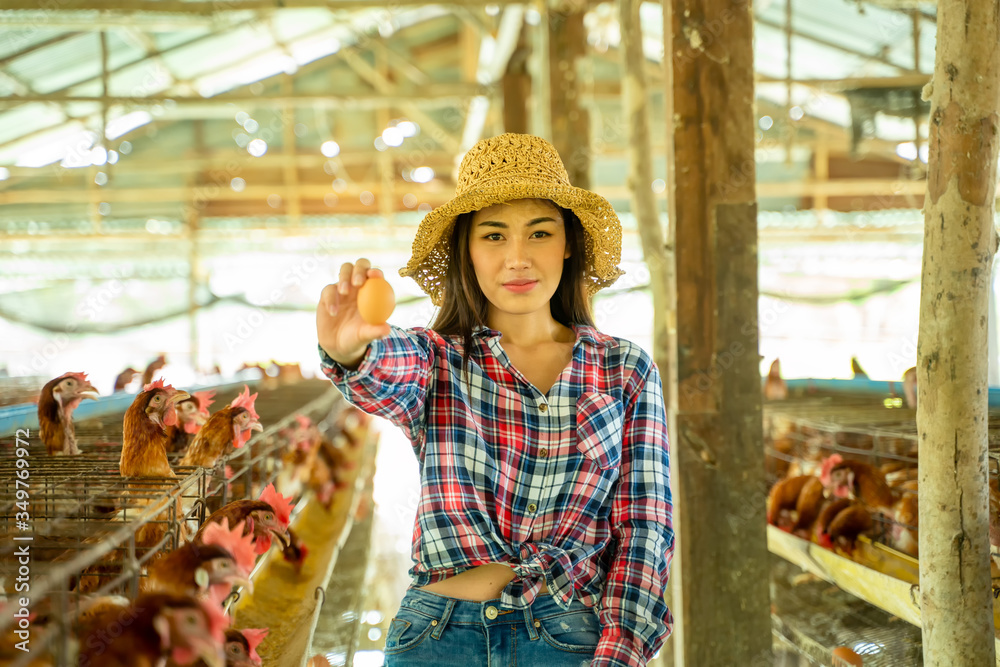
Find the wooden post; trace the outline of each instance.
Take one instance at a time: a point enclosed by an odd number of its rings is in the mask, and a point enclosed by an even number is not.
[[[672,567],[675,665],[773,665],[765,515],[766,497],[761,414],[762,393],[758,351],[757,240],[754,161],[752,13],[750,3],[742,0],[676,0],[664,3],[668,158],[668,197],[676,272],[677,345],[669,414],[677,544]]]
[[[549,45],[548,63],[549,69],[552,143],[559,152],[566,167],[572,185],[586,189],[590,189],[590,141],[589,116],[586,110],[580,103],[577,62],[584,54],[587,43],[583,21],[587,6],[567,6],[550,10],[548,15]]]
[[[920,599],[923,624],[923,657],[926,667],[995,664],[988,533],[987,446],[987,320],[991,261],[998,245],[993,223],[997,165],[998,97],[1000,93],[1000,5],[972,0],[941,0],[938,4],[935,70],[929,93],[931,103],[929,149],[917,363],[918,398]]]
[[[623,53],[622,104],[628,129],[629,159],[629,171],[628,184],[631,196],[632,211],[636,218],[645,262],[649,271],[653,306],[653,359],[660,371],[664,400],[669,405],[672,386],[671,347],[675,344],[676,320],[672,295],[674,287],[673,270],[673,258],[668,256],[656,198],[652,190],[653,172],[652,144],[648,108],[649,93],[645,73],[646,61],[642,47],[642,33],[639,12],[641,0],[619,0],[619,22],[621,29],[621,49]],[[674,664],[672,644],[665,644],[656,663],[656,667],[670,667]],[[672,575],[664,595],[669,608],[673,608],[674,577]]]
[[[531,51],[528,39],[529,26],[525,23],[522,27],[518,44],[509,61],[502,79],[503,103],[503,123],[505,132],[528,133],[529,129],[528,119],[529,115],[528,104],[531,93],[531,79],[528,69],[528,61]]]
[[[288,195],[284,202],[284,210],[286,214],[287,227],[302,230],[301,196],[299,185],[299,174],[297,165],[293,157],[297,155],[297,138],[294,130],[295,124],[295,108],[286,102],[280,106],[282,133],[282,153],[290,158],[283,166],[283,181],[288,191]],[[294,93],[294,78],[286,73],[280,80],[281,90],[285,94],[291,97]]]

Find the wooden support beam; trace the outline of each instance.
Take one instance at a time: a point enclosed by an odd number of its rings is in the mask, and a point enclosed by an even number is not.
[[[997,4],[972,0],[939,0],[937,40],[930,118],[928,191],[924,206],[925,216],[917,358],[919,470],[920,605],[923,623],[923,664],[929,667],[960,665],[994,665],[996,657],[990,585],[990,517],[988,479],[988,315],[992,264],[998,241],[994,225],[1000,102],[1000,29]]]
[[[639,10],[642,0],[617,0],[623,60],[622,106],[625,116],[628,138],[629,168],[628,179],[632,208],[640,237],[643,257],[649,272],[649,284],[653,307],[652,337],[653,345],[653,360],[659,370],[665,406],[671,404],[670,393],[674,386],[671,348],[676,344],[676,312],[674,308],[674,258],[669,255],[660,219],[659,204],[651,186],[653,179],[653,155],[650,126],[648,85],[645,75],[645,58],[642,45],[643,39]],[[669,610],[675,606],[671,591],[676,583],[672,576],[661,593]],[[672,651],[660,649],[662,667],[673,666]],[[664,554],[651,554],[650,557],[660,557]]]
[[[398,100],[394,103],[414,121],[421,125],[423,132],[429,136],[440,145],[456,154],[459,153],[460,144],[453,134],[453,129],[445,127],[411,101],[403,100]],[[357,52],[353,49],[345,49],[341,52],[346,63],[364,80],[371,85],[378,91],[384,94],[396,92],[395,85],[373,67]]]
[[[224,5],[208,0],[194,0],[190,2],[182,0],[63,0],[47,12],[69,14],[77,12],[102,12],[108,15],[171,14],[211,17],[221,14],[236,12],[262,12],[286,9],[325,9],[335,11],[371,8],[376,9],[385,8],[386,4],[378,0],[337,0],[333,2],[326,0],[228,0]],[[509,0],[446,0],[442,5],[460,7],[480,7],[492,5],[520,4]],[[4,0],[3,10],[39,10],[38,0]],[[423,6],[427,4],[425,0],[393,0],[393,7]],[[2,26],[7,21],[0,21]]]
[[[793,79],[791,83],[821,89],[827,92],[833,92],[863,88],[911,88],[923,86],[929,82],[931,78],[929,74],[915,73],[888,77],[851,77],[839,79],[816,79],[812,78],[800,79]],[[786,83],[786,79],[758,75],[756,79],[758,83]]]
[[[59,94],[40,94],[18,95],[0,98],[0,108],[20,105],[29,102],[64,104],[88,102],[135,106],[146,104],[151,105],[170,100],[178,105],[216,106],[229,104],[262,106],[290,104],[295,106],[322,107],[341,109],[358,109],[379,108],[403,103],[408,100],[416,104],[431,102],[435,104],[450,104],[483,92],[479,86],[466,83],[444,84],[439,83],[427,85],[392,85],[381,91],[360,90],[356,88],[326,90],[321,93],[297,93],[293,95],[269,94],[226,94],[208,98],[200,96],[162,94],[151,94],[140,97],[106,96],[87,96]]]
[[[674,654],[677,665],[772,665],[765,510],[767,490],[764,472],[757,314],[758,276],[754,138],[753,16],[750,3],[743,0],[676,0],[664,3],[664,29],[667,79],[668,195],[676,270],[677,341],[670,403],[672,474],[676,512],[677,548],[672,569],[675,619]]]
[[[530,98],[532,85],[528,64],[531,52],[529,37],[530,26],[525,23],[521,29],[517,45],[509,61],[502,79],[503,103],[503,123],[505,132],[529,133],[529,114],[528,103]]]
[[[893,197],[906,195],[921,196],[926,192],[926,182],[882,179],[838,179],[824,182],[809,182],[805,181],[756,183],[756,194],[761,199],[799,197]],[[262,200],[272,193],[286,197],[291,191],[279,180],[268,182],[255,179],[253,184],[238,192],[229,189],[229,178],[210,178],[195,188],[203,199],[229,201]],[[88,193],[75,187],[67,188],[64,182],[59,187],[17,188],[0,191],[0,205],[27,204],[77,204],[90,202]],[[190,193],[190,189],[181,187],[106,187],[99,190],[101,201],[112,203],[154,201],[159,202],[174,201]],[[621,185],[607,186],[591,186],[594,191],[609,199],[628,200],[631,196],[630,187]],[[329,183],[303,182],[299,186],[303,197],[321,198],[332,191]],[[376,192],[382,187],[379,180],[360,180],[355,183],[358,194],[365,190]],[[441,174],[451,162],[453,155],[436,162],[424,160],[429,166],[440,165],[436,171]],[[359,165],[371,165],[376,158],[372,153],[366,159],[355,163]],[[397,179],[396,187],[413,189],[415,185]],[[217,175],[225,175],[224,167],[220,167]],[[296,164],[282,160],[281,165]]]
[[[584,24],[585,6],[577,7],[570,5],[563,10],[548,10],[548,65],[550,89],[550,116],[551,139],[568,171],[570,182],[577,187],[590,189],[590,131],[589,116],[580,99],[577,62],[585,55],[587,44]]]
[[[813,154],[813,181],[816,183],[824,183],[828,182],[829,176],[829,150],[825,143],[821,142],[816,144]],[[820,210],[828,209],[828,197],[826,193],[818,193],[814,196],[812,208]],[[761,196],[758,189],[758,197]]]

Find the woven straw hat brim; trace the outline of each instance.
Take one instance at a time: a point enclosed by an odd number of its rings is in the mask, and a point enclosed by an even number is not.
[[[440,306],[443,300],[443,282],[450,259],[448,246],[454,223],[459,215],[483,209],[495,204],[521,199],[547,199],[559,206],[573,211],[578,216],[585,233],[586,261],[587,270],[585,280],[589,296],[614,283],[624,272],[619,269],[621,238],[621,224],[611,204],[603,196],[575,186],[526,180],[513,183],[486,184],[459,195],[428,213],[420,224],[413,243],[414,253],[406,267],[399,271],[400,276],[413,278],[431,298],[434,304]]]

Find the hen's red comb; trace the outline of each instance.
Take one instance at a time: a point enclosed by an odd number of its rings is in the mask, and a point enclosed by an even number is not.
[[[244,385],[244,390],[237,398],[232,401],[229,407],[241,407],[246,409],[251,415],[252,419],[259,419],[259,416],[256,412],[254,406],[255,400],[258,394],[256,393],[250,395],[248,386]]]
[[[81,372],[68,372],[57,378],[60,380],[70,377],[72,377],[82,382],[87,382],[87,373]]]
[[[262,492],[259,497],[260,500],[269,504],[274,508],[277,517],[282,524],[287,527],[290,521],[290,513],[294,505],[292,502],[292,497],[286,497],[277,492],[272,482]]]
[[[193,397],[197,400],[199,413],[206,416],[210,415],[208,408],[214,402],[213,398],[216,393],[215,389],[195,392],[193,393]]]
[[[228,550],[232,555],[238,567],[248,577],[254,566],[256,558],[252,533],[243,536],[244,524],[243,520],[231,529],[229,527],[229,517],[223,517],[220,522],[213,522],[206,527],[202,539],[203,544],[213,544]]]
[[[259,665],[262,661],[259,655],[256,651],[256,648],[267,635],[269,632],[269,628],[253,629],[241,629],[240,631],[248,642],[250,657],[255,664]]]
[[[295,417],[300,427],[304,428],[308,428],[312,425],[312,421],[307,415],[297,414]]]
[[[164,381],[162,377],[153,382],[146,384],[143,388],[143,392],[158,388],[163,389],[172,389],[172,385],[164,385]]]
[[[820,479],[823,485],[827,488],[832,483],[831,476],[833,469],[838,465],[843,462],[843,457],[838,454],[833,454],[822,462]]]

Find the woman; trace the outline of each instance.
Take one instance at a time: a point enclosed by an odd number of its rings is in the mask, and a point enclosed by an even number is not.
[[[596,194],[571,186],[557,151],[545,141],[529,135],[506,134],[477,143],[462,160],[456,198],[427,214],[417,231],[411,260],[400,273],[413,278],[440,308],[432,327],[407,329],[363,323],[357,312],[355,296],[366,279],[383,275],[365,259],[342,265],[338,283],[325,288],[316,314],[322,370],[352,403],[403,428],[420,462],[422,490],[414,529],[412,581],[386,636],[386,665],[475,665],[644,665],[668,636],[672,620],[663,598],[673,546],[666,425],[659,373],[648,354],[635,345],[596,331],[587,297],[618,279],[621,226],[609,203]]]

